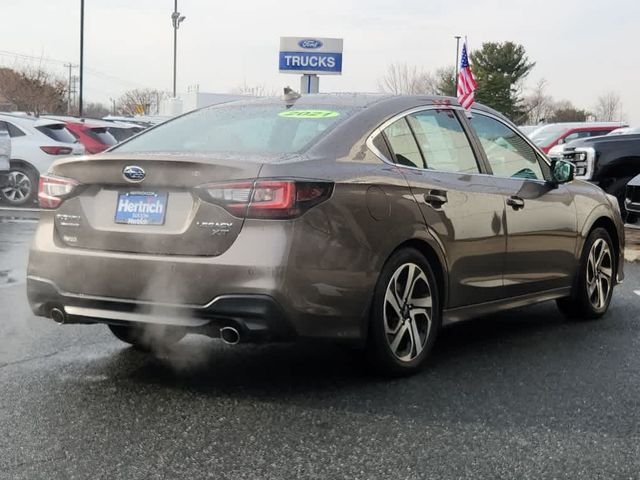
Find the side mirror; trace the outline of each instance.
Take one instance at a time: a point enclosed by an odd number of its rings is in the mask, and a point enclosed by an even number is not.
[[[565,183],[569,182],[573,180],[575,175],[575,166],[573,163],[563,160],[558,159],[554,159],[551,163],[551,171],[554,183],[559,184]]]
[[[560,138],[559,140],[558,138],[557,145],[561,145],[565,143],[565,140],[562,138]]]

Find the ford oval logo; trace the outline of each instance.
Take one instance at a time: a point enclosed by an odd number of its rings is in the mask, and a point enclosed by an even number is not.
[[[315,39],[303,39],[298,42],[298,44],[301,48],[308,49],[315,49],[319,48],[323,46],[323,42],[319,40]]]
[[[146,175],[145,171],[141,167],[132,165],[130,166],[126,166],[123,170],[123,175],[125,179],[131,182],[139,182],[143,181]]]

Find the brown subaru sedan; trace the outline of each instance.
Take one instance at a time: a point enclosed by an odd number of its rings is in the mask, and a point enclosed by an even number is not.
[[[315,338],[360,342],[377,368],[394,375],[414,371],[424,362],[442,325],[494,312],[553,299],[567,316],[585,319],[601,317],[608,309],[615,284],[622,279],[624,235],[617,202],[594,185],[573,179],[573,165],[560,161],[551,162],[501,114],[479,105],[466,112],[452,99],[439,97],[340,94],[304,96],[296,100],[254,99],[201,109],[158,126],[100,155],[60,160],[40,180],[39,201],[44,208],[30,254],[27,288],[32,311],[60,323],[104,323],[119,339],[144,349],[174,343],[190,332],[221,338],[228,343]]]

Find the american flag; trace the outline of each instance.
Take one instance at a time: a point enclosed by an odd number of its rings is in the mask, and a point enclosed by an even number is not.
[[[474,77],[469,63],[466,45],[466,41],[463,45],[460,68],[457,85],[457,97],[459,102],[465,109],[469,109],[474,102],[474,92],[477,87],[477,83]]]

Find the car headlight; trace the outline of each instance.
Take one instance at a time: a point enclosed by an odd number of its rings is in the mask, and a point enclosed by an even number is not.
[[[593,176],[595,156],[595,150],[591,147],[584,148],[578,148],[576,149],[572,160],[576,167],[575,177],[580,179],[591,180]]]

